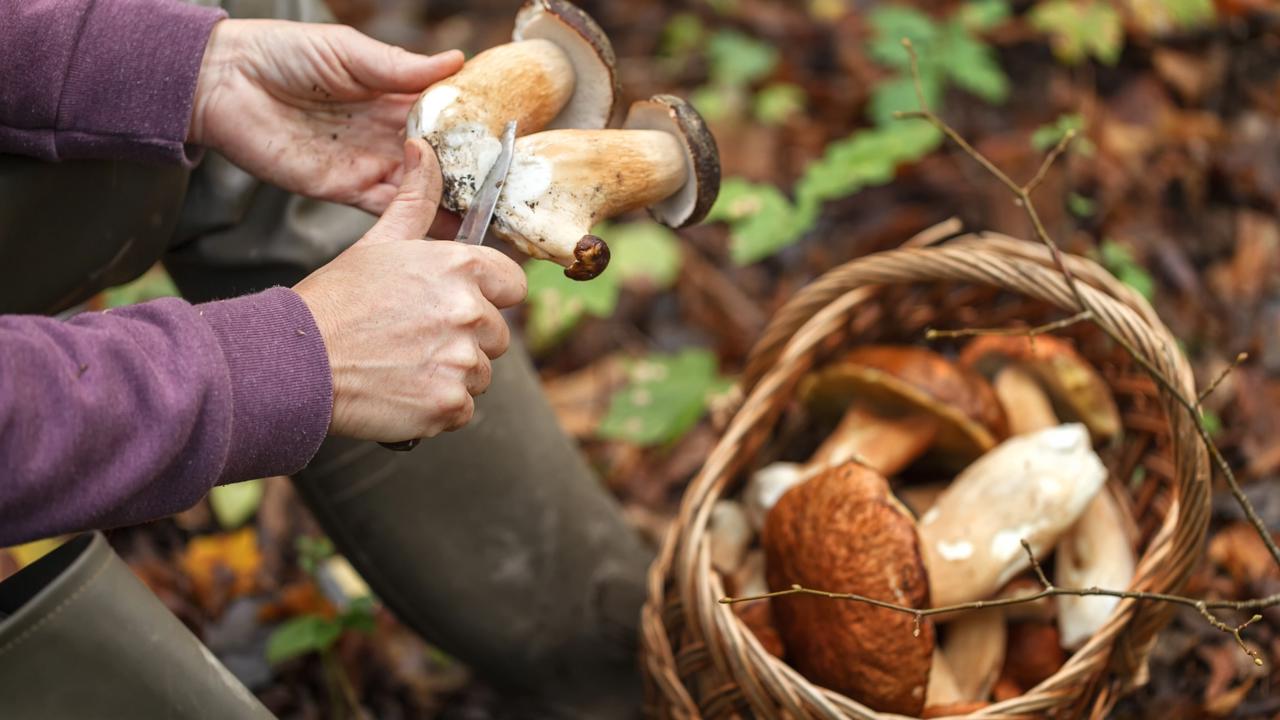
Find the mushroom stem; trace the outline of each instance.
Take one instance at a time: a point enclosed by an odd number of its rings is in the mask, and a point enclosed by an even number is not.
[[[939,429],[939,420],[923,414],[911,413],[895,416],[878,414],[861,404],[855,404],[846,411],[838,425],[817,449],[807,464],[807,469],[811,472],[825,467],[839,465],[852,459],[865,464],[887,477],[896,474],[922,455],[934,441]]]
[[[961,701],[975,701],[987,699],[999,676],[1004,660],[1006,645],[1006,622],[1003,608],[991,608],[962,614],[946,625],[946,636],[941,651],[951,669]]]
[[[565,130],[544,131],[518,139],[508,177],[494,216],[494,230],[531,257],[553,260],[567,267],[566,274],[578,280],[596,276],[607,264],[610,255],[604,241],[590,234],[590,229],[601,220],[654,204],[676,193],[687,181],[687,165],[683,149],[673,135],[655,130]],[[482,178],[493,160],[472,152],[476,165],[471,177]],[[461,204],[468,205],[478,183],[463,190],[467,196]]]
[[[1053,409],[1051,400],[1035,379],[1027,372],[1018,366],[1009,366],[1000,370],[993,381],[993,387],[1005,411],[1011,434],[1022,435],[1058,425],[1059,421]]]

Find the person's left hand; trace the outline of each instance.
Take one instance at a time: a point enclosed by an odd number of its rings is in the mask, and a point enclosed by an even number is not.
[[[464,58],[458,50],[425,57],[374,40],[347,26],[264,20],[227,20],[217,23],[208,44],[198,81],[188,141],[211,147],[254,176],[288,190],[319,199],[349,204],[379,215],[396,194],[402,177],[403,129],[410,106],[424,88],[458,71]]]

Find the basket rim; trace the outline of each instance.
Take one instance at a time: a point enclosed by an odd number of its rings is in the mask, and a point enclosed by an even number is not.
[[[676,676],[670,634],[663,622],[663,611],[673,597],[684,625],[681,632],[704,644],[714,670],[759,694],[771,686],[770,698],[797,717],[892,718],[809,682],[782,661],[768,655],[727,606],[718,603],[719,576],[711,570],[705,539],[711,507],[766,443],[757,430],[771,428],[781,411],[781,403],[821,352],[822,344],[856,308],[875,301],[882,287],[901,284],[955,281],[991,286],[1045,302],[1067,312],[1093,311],[1093,321],[1119,332],[1150,362],[1171,378],[1185,396],[1194,397],[1194,379],[1188,362],[1148,301],[1094,262],[1081,256],[1063,255],[1078,284],[1086,306],[1081,307],[1044,246],[994,233],[957,236],[943,246],[897,248],[859,257],[829,271],[802,289],[777,311],[754,347],[736,393],[733,417],[682,498],[680,509],[650,569],[649,595],[642,613],[641,644],[649,688],[661,692],[675,715],[698,715],[698,706],[682,679]],[[1113,696],[1144,675],[1145,659],[1159,629],[1167,622],[1172,609],[1122,598],[1107,623],[1050,678],[1016,698],[986,706],[974,718],[1035,713],[1091,700],[1089,694]],[[1207,453],[1189,418],[1168,392],[1158,392],[1169,425],[1175,472],[1173,499],[1161,525],[1138,560],[1131,588],[1170,592],[1183,587],[1208,529],[1209,485]],[[1113,687],[1101,688],[1096,681],[1110,670]]]

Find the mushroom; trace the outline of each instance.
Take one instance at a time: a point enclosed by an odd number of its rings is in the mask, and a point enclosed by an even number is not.
[[[990,385],[978,375],[960,367],[931,350],[907,346],[862,346],[807,377],[800,393],[817,412],[842,412],[840,423],[817,450],[810,462],[814,466],[836,464],[857,457],[886,476],[894,475],[928,450],[961,466],[992,448],[1006,433],[1006,419]]]
[[[1004,613],[1001,608],[989,608],[964,613],[947,623],[941,652],[952,672],[960,701],[981,701],[987,699],[999,676],[1003,666],[1006,647],[1006,625]]]
[[[468,151],[467,145],[483,145],[474,151],[490,156],[486,167],[498,153],[498,139],[507,121],[516,120],[519,133],[528,134],[547,128],[604,128],[610,119],[619,93],[613,48],[601,28],[584,11],[563,0],[530,0],[517,12],[512,42],[486,50],[468,61],[459,72],[427,89],[412,106],[407,121],[407,136],[426,138],[441,156],[442,167],[453,162],[444,156]],[[445,198],[448,208],[458,211],[457,198]]]
[[[855,462],[822,470],[812,478],[786,492],[768,514],[762,540],[770,589],[781,590],[796,584],[836,592],[855,593],[912,607],[923,607],[930,593],[913,520],[901,505],[889,500],[888,483],[881,475]],[[879,711],[918,715],[924,705],[934,646],[934,629],[927,619],[919,623],[917,636],[912,615],[854,602],[835,602],[823,597],[792,595],[772,598],[774,617],[792,665],[812,681],[857,699]]]
[[[968,602],[988,597],[1030,564],[1020,542],[1026,540],[1037,558],[1042,557],[1085,510],[1104,482],[1107,471],[1090,445],[1087,428],[1076,422],[1010,438],[964,470],[919,522],[920,542],[932,589],[932,604],[936,607]]]
[[[1104,491],[1098,495],[1059,543],[1055,566],[1054,583],[1063,587],[1086,588],[1090,587],[1127,588],[1132,580],[1136,562],[1128,528],[1130,520],[1113,494]],[[1108,596],[1063,596],[1057,596],[1058,626],[1062,647],[1073,650],[1079,648],[1103,626],[1118,604],[1119,598]]]
[[[1054,582],[1061,587],[1127,587],[1132,579],[1136,561],[1129,530],[1130,518],[1121,508],[1115,496],[1104,491],[1094,498],[1077,521],[1059,540]],[[1044,389],[1022,365],[1012,364],[998,370],[994,385],[1014,433],[1031,432],[1056,425],[1057,420]],[[1056,598],[1058,627],[1064,648],[1077,649],[1104,625],[1120,600],[1110,596],[1086,596],[1063,595]],[[1111,397],[1103,386],[1084,393],[1085,397]],[[1097,377],[1086,364],[1084,371],[1074,371],[1074,377]],[[1073,357],[1060,349],[1052,353],[1059,357]],[[984,355],[989,358],[995,354],[993,350]],[[1083,386],[1095,387],[1091,380]]]
[[[950,664],[940,648],[935,647],[932,655],[930,672],[925,697],[925,707],[949,706],[965,701]]]
[[[708,537],[712,566],[723,575],[732,575],[742,565],[748,548],[753,538],[754,532],[740,503],[730,500],[719,500],[712,508],[708,526]]]
[[[1009,629],[1005,664],[1001,676],[1011,680],[1024,690],[1034,687],[1056,673],[1067,660],[1060,644],[1058,632],[1054,624],[1030,622],[1012,623]]]
[[[565,275],[578,281],[593,278],[606,268],[610,255],[606,242],[589,231],[599,222],[636,209],[649,208],[656,219],[675,228],[701,221],[717,196],[719,185],[719,160],[715,142],[701,117],[685,101],[672,96],[661,95],[634,103],[621,130],[552,130],[517,138],[510,171],[494,215],[493,231],[532,257],[554,260],[566,267]],[[446,183],[461,187],[462,202],[468,203],[474,192],[470,178],[483,177],[492,159],[482,165],[452,171],[441,161]]]
[[[981,336],[970,342],[961,353],[960,363],[989,377],[995,377],[1000,370],[1012,364],[1021,368],[1037,379],[1049,394],[1062,417],[1083,422],[1096,440],[1108,440],[1120,434],[1122,428],[1118,408],[1107,384],[1093,367],[1076,352],[1069,341],[1049,335],[1035,336]]]

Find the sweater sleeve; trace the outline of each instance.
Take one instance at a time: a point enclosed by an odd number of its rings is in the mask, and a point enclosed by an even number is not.
[[[177,163],[193,161],[195,151],[185,146],[193,106],[196,84],[206,45],[214,24],[226,15],[221,10],[192,5],[174,0],[19,0],[0,3],[0,103],[0,151],[51,160],[91,158]]]
[[[131,524],[171,514],[191,506],[217,483],[295,472],[308,462],[325,436],[332,410],[331,374],[323,341],[306,304],[292,290],[276,288],[255,295],[194,306],[172,297],[106,312],[84,313],[65,321],[33,316],[0,316],[0,535],[0,547],[58,533]]]

